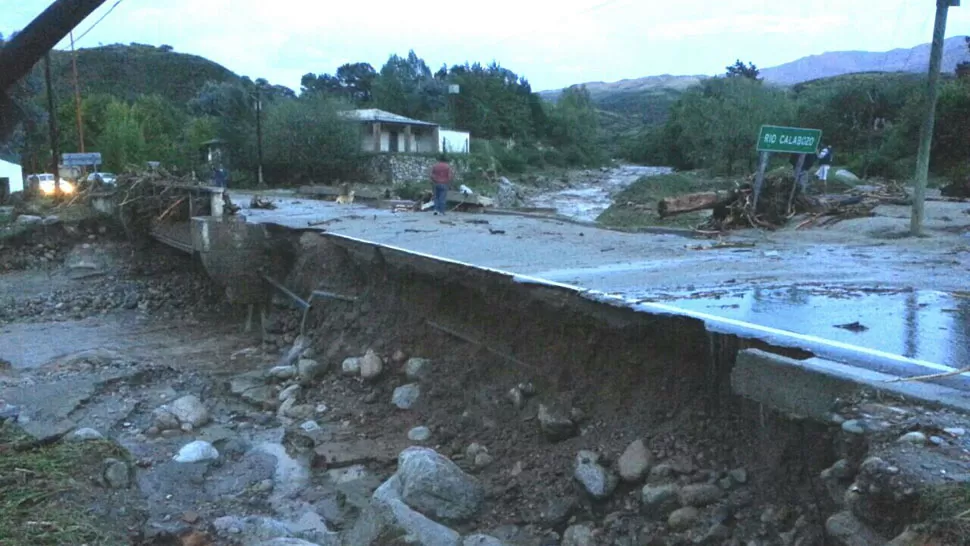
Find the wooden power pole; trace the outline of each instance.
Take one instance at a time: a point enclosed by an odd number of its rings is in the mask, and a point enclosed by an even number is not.
[[[54,194],[56,200],[60,195],[59,155],[58,146],[58,134],[55,101],[52,83],[50,61],[50,51],[44,56],[44,68],[46,89],[47,95],[51,153],[52,169],[51,174],[53,174],[55,182]]]
[[[73,79],[75,98],[76,116],[79,150],[80,153],[85,153],[85,147],[83,129],[82,106],[77,65],[77,54],[74,43],[73,32],[70,33],[72,57]]]
[[[931,148],[935,124],[935,114],[938,95],[938,84],[940,75],[947,19],[949,7],[956,7],[960,5],[959,0],[936,0],[936,14],[929,66],[925,115],[920,132],[920,139],[914,183],[914,189],[911,219],[910,234],[914,236],[922,236],[923,226],[926,188],[928,179]]]

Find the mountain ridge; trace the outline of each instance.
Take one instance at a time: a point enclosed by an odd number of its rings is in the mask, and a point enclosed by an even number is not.
[[[911,48],[899,48],[882,52],[874,52],[858,50],[826,52],[810,55],[776,66],[761,69],[761,75],[766,82],[785,86],[789,86],[814,80],[861,72],[924,72],[928,66],[930,43],[924,43]],[[607,94],[624,93],[663,89],[682,90],[711,76],[701,75],[675,75],[665,74],[618,80],[614,82],[587,82],[575,85],[585,85],[595,99]],[[953,72],[959,63],[970,61],[970,55],[966,43],[966,36],[954,36],[944,41],[944,52],[942,68],[943,72]],[[562,89],[540,90],[539,95],[546,99],[555,100]]]

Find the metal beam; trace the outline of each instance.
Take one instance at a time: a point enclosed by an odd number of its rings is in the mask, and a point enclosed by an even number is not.
[[[4,91],[29,73],[33,66],[59,42],[66,37],[75,27],[95,10],[103,4],[105,0],[57,0],[0,49],[0,91]]]

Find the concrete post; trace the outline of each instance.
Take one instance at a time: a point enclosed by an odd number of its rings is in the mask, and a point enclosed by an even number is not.
[[[211,216],[215,218],[220,218],[223,216],[224,208],[224,203],[223,196],[224,190],[221,189],[217,190],[211,191],[210,196],[210,202]]]
[[[405,125],[404,136],[405,140],[404,149],[404,153],[411,153],[411,146],[412,130],[410,125]]]
[[[382,132],[381,127],[381,123],[375,122],[372,127],[374,140],[374,146],[373,150],[376,154],[381,152],[381,134]]]
[[[440,127],[435,126],[433,131],[434,139],[433,152],[437,154],[441,152],[440,131]]]

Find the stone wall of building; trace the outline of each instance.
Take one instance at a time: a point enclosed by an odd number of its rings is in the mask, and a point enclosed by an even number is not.
[[[370,158],[367,172],[371,183],[388,185],[401,184],[412,182],[425,182],[429,180],[430,171],[437,159],[431,156],[397,153],[395,154],[377,154]],[[467,162],[452,158],[450,162],[455,174],[456,181],[460,181],[468,169]]]

